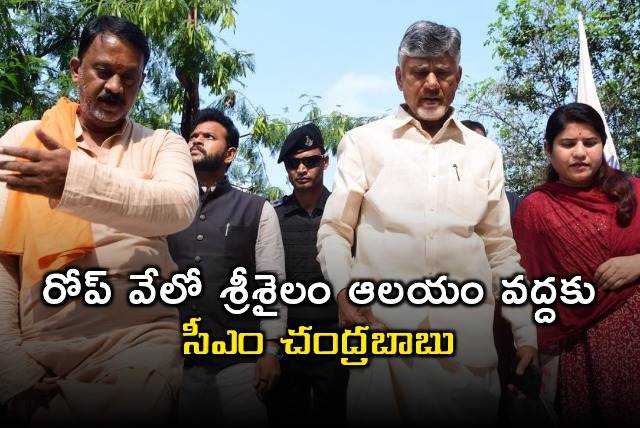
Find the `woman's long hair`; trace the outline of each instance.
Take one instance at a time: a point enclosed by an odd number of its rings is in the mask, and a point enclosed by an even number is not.
[[[622,171],[609,166],[603,157],[600,167],[594,176],[593,185],[598,188],[611,200],[617,204],[616,219],[617,224],[622,227],[628,226],[635,213],[637,202],[634,190],[628,175]],[[583,103],[569,103],[558,108],[552,113],[548,120],[545,133],[545,141],[551,151],[555,138],[571,123],[587,124],[593,127],[600,137],[602,142],[602,150],[607,139],[605,124],[600,114],[592,107]],[[557,172],[550,163],[547,168],[546,182],[555,182],[560,178]]]

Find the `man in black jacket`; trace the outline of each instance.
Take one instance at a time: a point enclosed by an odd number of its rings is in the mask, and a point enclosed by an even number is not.
[[[180,392],[180,425],[208,420],[225,426],[232,425],[244,426],[267,423],[266,410],[262,400],[264,394],[275,386],[280,376],[279,359],[283,356],[277,339],[285,334],[286,310],[278,301],[268,309],[278,311],[278,317],[257,319],[250,310],[240,315],[233,314],[223,306],[229,302],[221,298],[221,292],[230,285],[234,270],[240,266],[246,269],[247,291],[250,298],[258,285],[254,279],[256,274],[270,273],[274,275],[278,284],[284,280],[284,255],[278,220],[273,207],[263,198],[242,191],[232,186],[227,179],[226,172],[236,156],[239,139],[238,130],[230,119],[217,109],[204,109],[197,115],[188,143],[200,189],[200,206],[192,225],[181,232],[168,237],[169,249],[181,272],[195,266],[200,270],[203,290],[199,297],[188,299],[179,309],[182,323],[200,317],[199,331],[209,333],[209,340],[227,340],[227,331],[263,333],[266,340],[262,356],[237,354],[227,355],[186,355]]]

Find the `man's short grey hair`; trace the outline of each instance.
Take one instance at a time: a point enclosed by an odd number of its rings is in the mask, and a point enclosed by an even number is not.
[[[433,57],[448,54],[459,64],[460,58],[461,34],[456,28],[442,25],[427,21],[417,21],[410,26],[406,31],[399,46],[398,55],[398,62],[400,65],[402,56],[413,57]]]

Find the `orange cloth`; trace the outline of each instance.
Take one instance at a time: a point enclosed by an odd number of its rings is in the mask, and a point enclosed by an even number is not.
[[[95,246],[90,222],[68,214],[50,209],[48,197],[15,191],[9,191],[6,208],[0,228],[0,253],[22,255],[22,274],[21,285],[22,289],[28,288],[40,282],[46,272],[59,269],[94,250]],[[76,116],[79,105],[66,98],[61,98],[54,107],[44,113],[39,126],[43,131],[68,149],[78,150],[75,135]],[[22,147],[47,150],[36,136],[34,128],[23,142]]]

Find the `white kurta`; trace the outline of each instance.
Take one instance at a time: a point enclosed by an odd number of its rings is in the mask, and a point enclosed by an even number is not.
[[[436,330],[453,330],[456,335],[456,352],[454,356],[435,360],[427,358],[387,359],[372,362],[366,369],[353,369],[350,391],[360,390],[359,397],[349,396],[350,412],[355,410],[354,403],[361,402],[361,417],[381,412],[404,414],[403,420],[410,423],[420,421],[409,415],[422,415],[431,407],[442,414],[442,421],[455,420],[476,410],[488,409],[486,413],[496,415],[499,390],[496,372],[497,358],[492,331],[495,297],[499,291],[500,280],[523,272],[511,233],[508,202],[505,195],[501,152],[496,144],[459,124],[453,115],[433,138],[401,106],[397,114],[347,132],[339,146],[337,170],[332,194],[327,202],[318,237],[319,260],[325,276],[333,285],[335,294],[356,280],[416,282],[443,274],[460,285],[470,281],[478,282],[484,286],[484,301],[477,306],[453,305],[425,306],[372,304],[373,313],[393,329],[414,331],[427,325]],[[529,307],[504,307],[503,314],[511,322],[517,346],[530,345],[536,347],[536,337]],[[385,412],[375,398],[384,395],[395,397]],[[372,388],[376,382],[387,382],[389,388]],[[357,379],[371,383],[360,388]],[[355,241],[355,257],[350,251]]]

